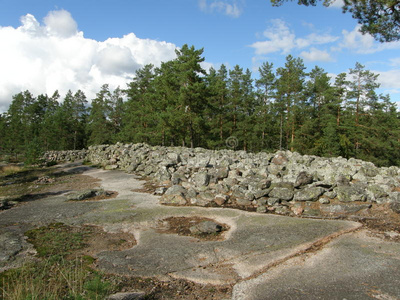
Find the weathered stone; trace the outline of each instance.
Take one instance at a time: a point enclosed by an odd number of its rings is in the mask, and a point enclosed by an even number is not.
[[[214,201],[217,205],[221,206],[225,204],[229,199],[229,196],[224,194],[219,194],[215,196]]]
[[[257,206],[263,206],[267,205],[268,202],[268,198],[263,197],[263,198],[258,199],[256,202]]]
[[[312,183],[313,181],[313,176],[304,171],[300,172],[296,179],[294,186],[296,188],[298,188]]]
[[[378,199],[387,197],[388,195],[382,187],[378,185],[374,184],[370,185],[368,185],[366,189],[366,192],[370,201],[377,201]]]
[[[281,199],[275,198],[268,198],[268,205],[274,206],[273,205],[279,204],[280,200]]]
[[[85,190],[71,193],[67,195],[67,199],[70,200],[79,201],[91,198],[97,196],[102,195],[104,192],[104,190],[92,189],[87,189],[89,190]]]
[[[320,210],[307,206],[305,206],[304,209],[303,214],[309,216],[317,216],[321,215],[321,214]]]
[[[115,164],[111,164],[113,165],[107,165],[103,168],[106,170],[114,170],[119,168],[119,166]]]
[[[290,209],[288,207],[284,206],[275,206],[275,210],[274,208],[275,213],[283,215],[286,215],[290,213]]]
[[[256,212],[261,213],[266,213],[267,211],[267,210],[266,206],[258,206],[256,210]]]
[[[276,187],[272,189],[272,190],[268,195],[270,196],[268,197],[276,198],[282,200],[292,200],[294,196],[294,192],[292,189],[284,188],[280,188]]]
[[[168,189],[162,197],[160,203],[164,204],[168,204],[183,205],[187,204],[186,193],[187,195],[187,190],[183,187],[179,185],[174,185],[169,188]]]
[[[359,193],[361,192],[356,188],[354,186],[342,185],[343,186],[339,186],[333,190],[337,193],[337,198],[338,198],[340,202],[348,202],[361,201],[365,201],[367,196],[363,193]]]
[[[157,195],[162,195],[166,192],[167,188],[165,187],[159,187],[155,189],[154,194]]]
[[[273,158],[271,162],[272,163],[278,165],[282,165],[287,163],[288,161],[288,159],[286,155],[282,152],[278,152]]]
[[[208,186],[208,185],[210,181],[210,175],[205,172],[200,172],[202,173],[197,173],[193,175],[192,180],[194,184],[198,187],[201,187]]]
[[[325,192],[324,195],[325,196],[329,198],[330,199],[334,199],[337,195],[338,194],[334,191],[327,191],[329,192]]]
[[[324,204],[329,204],[330,202],[330,200],[328,199],[329,198],[323,197],[319,199],[319,203]]]
[[[146,294],[143,292],[126,292],[122,293],[121,291],[121,293],[117,293],[109,296],[108,295],[107,300],[141,300],[146,298]]]
[[[399,214],[400,214],[400,201],[398,201],[390,203],[390,208],[395,212]]]
[[[294,214],[298,216],[302,215],[303,211],[304,213],[304,208],[300,205],[299,204],[301,203],[296,203],[291,209],[291,210]]]
[[[293,199],[296,201],[317,201],[319,198],[325,191],[323,188],[319,187],[313,187],[309,188],[305,188],[298,191],[296,191],[296,192]]]
[[[222,231],[222,226],[219,224],[213,221],[204,221],[190,227],[189,229],[192,234],[215,234]]]
[[[265,189],[259,190],[254,193],[254,197],[257,199],[267,196],[272,189],[268,188],[269,189]]]
[[[197,195],[197,201],[195,201],[196,205],[201,206],[207,206],[213,202],[215,197],[215,196],[212,192],[208,191],[204,192],[202,192]]]

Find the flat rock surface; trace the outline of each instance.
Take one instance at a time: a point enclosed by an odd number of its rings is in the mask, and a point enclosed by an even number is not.
[[[115,198],[96,201],[74,202],[68,201],[65,193],[27,202],[22,205],[0,212],[0,241],[12,245],[0,248],[5,251],[0,260],[3,265],[14,255],[26,251],[27,243],[23,241],[23,232],[30,228],[56,222],[61,222],[71,225],[91,224],[100,226],[109,232],[126,232],[134,235],[137,244],[130,249],[119,251],[104,251],[96,254],[98,267],[107,272],[134,276],[155,277],[165,280],[176,278],[217,285],[230,284],[234,285],[233,299],[331,299],[337,293],[337,299],[397,299],[400,295],[400,244],[369,236],[367,231],[360,231],[360,223],[337,220],[318,220],[302,218],[294,218],[222,208],[160,206],[158,196],[137,192],[144,184],[133,175],[114,170],[103,170],[85,167],[83,174],[100,179],[101,188],[119,193]],[[193,236],[183,236],[160,231],[160,221],[170,217],[204,217],[229,227],[218,240],[203,240]],[[80,168],[77,164],[63,165],[64,170]]]

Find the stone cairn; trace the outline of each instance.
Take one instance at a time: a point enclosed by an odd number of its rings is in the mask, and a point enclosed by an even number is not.
[[[201,148],[150,146],[146,144],[124,144],[118,143],[114,145],[105,145],[91,146],[88,150],[51,152],[46,153],[45,159],[56,161],[65,160],[85,159],[95,164],[111,170],[120,169],[154,181],[159,186],[154,193],[161,196],[160,203],[170,205],[191,205],[207,207],[234,207],[261,212],[274,212],[279,214],[312,216],[350,214],[370,209],[372,205],[386,204],[394,211],[400,214],[400,168],[392,166],[378,168],[372,163],[356,159],[334,158],[326,158],[285,151],[279,151],[275,153],[248,153],[244,151],[222,150],[208,150]]]

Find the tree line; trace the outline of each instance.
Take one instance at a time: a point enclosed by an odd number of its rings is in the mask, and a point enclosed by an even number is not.
[[[112,91],[106,83],[89,104],[83,91],[68,92],[62,100],[57,90],[51,97],[44,94],[34,97],[28,90],[14,95],[8,111],[0,115],[0,146],[3,153],[33,157],[46,150],[58,150],[79,149],[95,144],[124,143],[136,143],[143,142],[153,145],[203,147],[211,149],[232,148],[254,152],[284,149],[312,155],[354,157],[373,162],[379,166],[400,165],[400,115],[396,104],[390,100],[389,95],[378,95],[376,91],[379,87],[378,76],[357,62],[348,74],[340,73],[333,81],[323,69],[317,66],[308,72],[302,59],[288,55],[284,66],[275,69],[272,63],[264,62],[259,69],[259,79],[253,79],[251,71],[237,65],[230,69],[223,65],[216,69],[212,68],[207,72],[201,67],[203,50],[185,45],[176,52],[176,59],[162,63],[160,67],[147,65],[137,71],[135,76],[125,89],[118,88]]]

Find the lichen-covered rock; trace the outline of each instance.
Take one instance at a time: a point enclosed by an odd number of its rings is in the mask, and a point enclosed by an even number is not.
[[[186,200],[187,191],[185,188],[179,185],[174,185],[169,188],[168,189],[162,197],[160,201],[160,203],[164,204],[168,204],[183,205],[187,204],[187,198]]]
[[[366,194],[365,194],[354,186],[350,186],[345,185],[341,186],[338,186],[338,187],[334,189],[337,194],[337,198],[338,198],[340,202],[348,202],[361,201],[365,201],[366,199]]]
[[[323,188],[319,187],[313,187],[309,188],[305,188],[295,192],[294,199],[296,201],[316,201],[318,200],[320,196],[322,196],[325,191]]]
[[[294,195],[294,191],[292,189],[286,188],[274,187],[270,193],[269,194],[268,193],[269,197],[276,198],[280,200],[285,200],[289,201],[293,199]]]
[[[92,198],[93,197],[104,195],[106,194],[106,191],[105,191],[101,189],[88,189],[81,191],[73,192],[67,195],[67,199],[73,201],[80,201]]]
[[[172,185],[172,187],[159,193],[161,203],[179,205],[213,205],[224,206],[229,200],[229,206],[265,206],[257,204],[260,199],[267,199],[267,210],[276,209],[277,212],[286,213],[279,203],[286,204],[290,211],[296,201],[315,201],[319,199],[322,207],[329,201],[336,202],[336,198],[343,204],[361,201],[367,201],[374,204],[397,202],[397,194],[400,188],[400,167],[379,168],[370,163],[358,159],[326,158],[286,151],[279,151],[275,153],[248,153],[244,151],[195,149],[179,147],[150,146],[146,144],[126,144],[118,143],[114,145],[97,145],[81,151],[51,151],[46,153],[44,158],[53,161],[69,161],[77,159],[84,159],[108,169],[121,169],[139,176],[146,176],[163,186]],[[218,195],[226,195],[223,197],[215,197]]]
[[[313,181],[313,176],[304,171],[300,172],[296,179],[294,186],[296,188],[298,188],[312,183]]]
[[[192,234],[215,234],[222,231],[222,226],[219,224],[213,221],[204,221],[190,227],[189,229]]]

